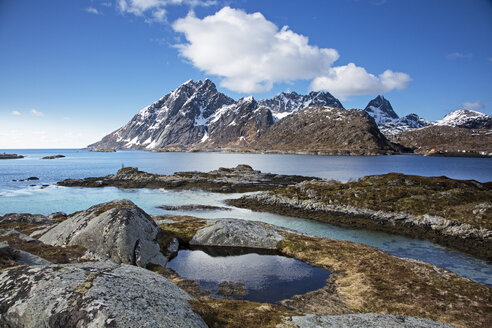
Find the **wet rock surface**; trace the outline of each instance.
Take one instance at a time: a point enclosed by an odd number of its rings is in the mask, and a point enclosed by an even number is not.
[[[263,249],[275,249],[278,242],[283,239],[276,228],[263,223],[234,219],[227,220],[223,219],[221,220],[208,220],[209,225],[198,230],[189,243],[192,245],[213,246],[232,247],[262,248]]]
[[[188,301],[193,298],[165,278],[142,268],[126,265],[118,265],[112,262],[98,262],[79,264],[22,267],[0,271],[0,306],[1,322],[11,327],[184,327],[207,327],[201,318],[192,311]]]
[[[227,193],[236,192],[242,192],[264,190],[268,190],[307,180],[318,179],[311,177],[306,177],[294,175],[281,175],[269,173],[263,173],[260,171],[254,170],[248,165],[239,165],[234,168],[223,168],[205,173],[193,171],[191,172],[177,172],[170,176],[147,173],[132,167],[123,168],[118,171],[116,175],[110,175],[103,177],[93,177],[82,179],[68,179],[58,182],[58,185],[73,187],[104,187],[111,186],[123,188],[155,188],[178,189],[201,189],[214,192],[223,192]]]
[[[82,246],[93,252],[112,259],[116,262],[136,265],[144,267],[148,264],[165,265],[167,259],[161,254],[159,245],[155,240],[157,235],[160,230],[152,218],[129,200],[116,200],[111,202],[96,205],[85,211],[77,212],[40,237],[40,241],[55,246],[66,246],[77,245]]]
[[[295,325],[289,327],[304,328],[336,327],[341,328],[373,328],[390,327],[413,328],[452,328],[453,326],[438,322],[426,319],[384,314],[370,314],[354,314],[334,316],[322,316],[316,315],[296,316],[292,317],[292,323]],[[288,326],[278,325],[279,328]]]

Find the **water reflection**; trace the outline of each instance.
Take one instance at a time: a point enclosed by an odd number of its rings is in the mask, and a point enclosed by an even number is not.
[[[253,253],[231,256],[213,256],[202,250],[180,250],[177,256],[168,263],[167,267],[173,269],[183,278],[197,281],[202,289],[209,289],[216,298],[219,290],[218,285],[223,282],[238,283],[243,283],[247,290],[246,296],[236,298],[253,301],[276,303],[283,299],[289,298],[294,295],[303,294],[323,287],[329,275],[329,271],[314,267],[297,260],[277,255],[262,255]]]

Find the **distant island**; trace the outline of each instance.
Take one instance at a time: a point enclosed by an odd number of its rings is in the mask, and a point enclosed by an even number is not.
[[[147,107],[139,111],[127,124],[87,147],[92,151],[113,151],[117,149],[137,149],[155,151],[219,151],[337,155],[382,155],[415,153],[423,155],[492,157],[492,116],[466,109],[456,110],[445,116],[441,121],[431,122],[414,113],[399,118],[388,100],[382,96],[372,99],[364,109],[345,109],[341,102],[328,92],[311,92],[306,95],[282,92],[271,99],[256,100],[251,96],[235,100],[218,91],[212,80],[188,81]]]
[[[0,155],[0,159],[17,159],[24,158],[24,156],[23,155],[13,154],[1,153]]]

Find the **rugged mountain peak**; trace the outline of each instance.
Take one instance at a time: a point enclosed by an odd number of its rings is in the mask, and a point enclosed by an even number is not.
[[[488,129],[492,129],[492,116],[477,111],[465,109],[458,109],[444,116],[444,118],[436,122],[436,125],[447,126],[476,129],[481,128]]]
[[[384,96],[379,95],[370,101],[364,110],[371,116],[373,117],[378,125],[382,125],[386,123],[390,122],[399,118],[397,114],[394,111],[390,103]]]
[[[314,91],[306,95],[301,95],[295,92],[282,92],[270,99],[266,99],[258,101],[259,105],[269,108],[276,120],[278,120],[294,112],[312,105],[321,106],[327,106],[341,108],[343,109],[343,106],[338,99],[332,96],[329,92]]]

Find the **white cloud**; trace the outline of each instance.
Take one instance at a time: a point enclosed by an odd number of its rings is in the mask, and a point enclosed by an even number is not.
[[[411,80],[410,76],[404,73],[387,70],[377,76],[369,73],[362,67],[356,66],[353,62],[347,65],[330,68],[327,75],[315,78],[311,84],[311,90],[327,90],[335,96],[344,100],[353,95],[380,94],[396,89],[402,89],[406,88]]]
[[[462,106],[464,109],[475,110],[481,109],[485,107],[485,105],[480,101],[477,101],[473,102],[464,102],[462,105]]]
[[[101,12],[97,9],[93,7],[89,7],[85,9],[86,11],[86,12],[97,15],[101,14]]]
[[[210,6],[218,3],[214,0],[118,0],[117,2],[119,10],[124,13],[129,13],[138,16],[143,16],[147,22],[166,22],[166,12],[165,7],[172,5],[185,5],[190,7],[205,6]]]
[[[35,109],[31,109],[30,112],[35,116],[37,116],[40,117],[45,115],[41,112],[40,112]]]
[[[467,53],[456,52],[449,54],[447,56],[448,59],[470,59],[473,55],[471,53]]]
[[[298,79],[311,79],[328,70],[334,61],[338,59],[338,52],[334,49],[321,48],[308,44],[308,38],[294,32],[285,26],[280,31],[275,24],[269,21],[260,13],[248,14],[241,10],[225,7],[213,15],[200,19],[196,17],[191,13],[186,17],[177,20],[173,25],[174,30],[184,34],[188,42],[177,46],[181,55],[190,61],[193,65],[209,74],[223,77],[221,85],[231,90],[242,92],[260,92],[270,90],[274,82],[292,81]]]
[[[14,110],[10,113],[13,115],[19,116],[22,114],[18,111]]]

